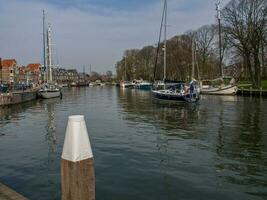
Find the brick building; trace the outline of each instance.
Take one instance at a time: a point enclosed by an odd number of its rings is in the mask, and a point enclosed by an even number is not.
[[[14,59],[3,59],[5,60],[1,60],[1,66],[0,77],[0,81],[5,84],[13,85],[15,82],[18,74],[18,70],[17,61]]]

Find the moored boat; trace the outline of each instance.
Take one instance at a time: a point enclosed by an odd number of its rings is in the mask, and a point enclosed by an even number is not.
[[[132,83],[128,81],[121,81],[120,83],[120,87],[123,88],[129,88],[133,87],[133,83]]]
[[[201,94],[219,95],[234,95],[237,93],[238,89],[237,84],[236,86],[235,81],[233,77],[230,82],[226,84],[224,83],[224,79],[222,78],[218,79],[217,79],[210,81],[206,80],[201,82]]]
[[[42,87],[38,92],[38,94],[41,98],[46,99],[58,97],[61,97],[62,95],[62,94],[59,88],[57,87],[55,86],[57,85],[52,84],[48,84],[43,86]]]
[[[134,87],[135,89],[146,90],[151,90],[152,88],[152,83],[148,82],[149,81],[138,80],[136,81],[135,82]]]
[[[152,94],[154,98],[162,100],[184,101],[185,102],[197,102],[199,99],[199,92],[198,85],[197,81],[193,80],[192,80],[189,85],[182,81],[175,81],[167,82],[166,79],[166,66],[167,62],[166,58],[167,58],[166,52],[167,46],[166,34],[167,20],[167,0],[164,1],[164,6],[162,16],[162,21],[160,30],[162,30],[162,26],[164,26],[164,44],[163,48],[164,54],[164,70],[163,81],[159,81],[157,82],[152,90]],[[158,50],[160,46],[160,39],[159,37]],[[156,58],[155,67],[156,69],[157,60]],[[163,25],[163,21],[164,19],[164,23]],[[155,72],[154,75],[155,77]]]
[[[53,83],[52,70],[52,66],[53,68],[52,61],[52,52],[51,27],[49,23],[47,30],[45,32],[45,14],[43,10],[43,37],[44,43],[43,41],[44,47],[44,67],[46,70],[46,83],[43,84],[38,92],[39,96],[42,98],[47,99],[51,98],[60,97],[62,98],[62,94],[60,89],[56,83],[54,81]],[[47,35],[47,39],[46,41],[46,37]]]
[[[199,90],[197,82],[193,81],[189,84],[189,85],[181,81],[182,82],[170,84],[166,84],[164,87],[168,89],[158,90],[152,90],[152,92],[153,98],[165,100],[181,101],[188,102],[197,102],[199,99]]]

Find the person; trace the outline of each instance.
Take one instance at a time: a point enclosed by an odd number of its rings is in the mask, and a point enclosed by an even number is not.
[[[189,87],[190,91],[190,98],[194,97],[193,96],[194,90],[194,86],[192,82],[190,85],[190,89]]]

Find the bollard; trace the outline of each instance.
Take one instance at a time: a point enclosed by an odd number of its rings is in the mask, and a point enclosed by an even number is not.
[[[63,149],[61,160],[61,200],[95,200],[95,178],[93,160],[93,156],[91,147],[86,126],[84,116],[80,115],[76,115],[72,116],[69,116],[66,131]]]

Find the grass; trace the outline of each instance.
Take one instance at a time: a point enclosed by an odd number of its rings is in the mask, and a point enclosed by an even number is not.
[[[253,87],[252,86],[251,82],[246,80],[247,81],[240,81],[238,85],[239,85],[240,88],[249,89],[251,88],[249,87]],[[267,90],[267,80],[262,80],[261,82],[262,88],[263,90]]]

